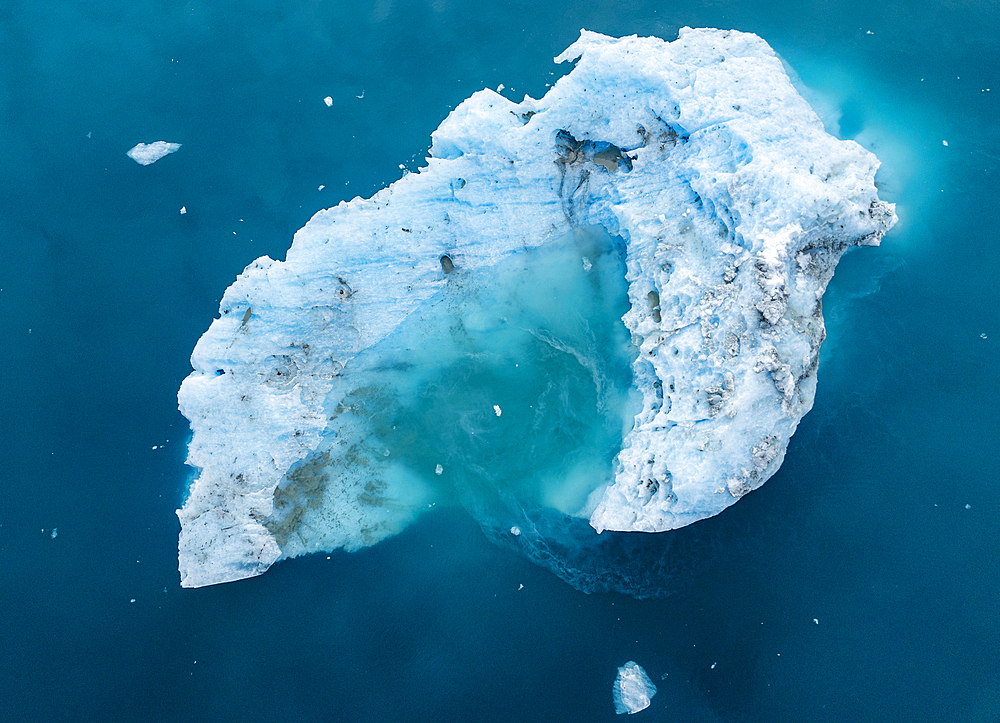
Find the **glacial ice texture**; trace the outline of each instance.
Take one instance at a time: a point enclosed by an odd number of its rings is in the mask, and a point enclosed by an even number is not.
[[[127,152],[128,156],[141,165],[149,165],[169,154],[176,152],[182,144],[163,141],[157,141],[149,144],[139,143]]]
[[[618,674],[613,686],[613,700],[617,714],[634,714],[649,707],[652,697],[656,695],[657,690],[643,668],[633,661],[629,661],[618,669]]]
[[[542,97],[514,103],[490,90],[478,91],[455,109],[434,133],[427,165],[374,195],[319,212],[297,233],[283,263],[264,256],[248,266],[224,295],[219,315],[195,348],[178,400],[193,429],[187,462],[200,470],[180,511],[179,557],[182,585],[195,587],[257,575],[278,559],[316,550],[357,549],[393,534],[438,501],[464,504],[494,538],[521,548],[568,578],[568,562],[554,562],[553,548],[571,551],[581,532],[572,520],[588,520],[595,531],[668,531],[718,513],[769,478],[781,464],[789,439],[814,399],[819,348],[825,334],[820,301],[842,252],[855,245],[876,245],[895,221],[893,206],[879,201],[873,180],[879,161],[856,143],[834,139],[794,89],[770,46],[750,33],[684,28],[673,43],[654,38],[612,38],[587,31],[555,61],[577,64]],[[551,537],[572,528],[572,534],[550,546]]]

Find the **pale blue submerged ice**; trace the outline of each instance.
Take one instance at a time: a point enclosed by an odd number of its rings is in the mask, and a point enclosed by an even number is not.
[[[613,700],[617,714],[634,714],[649,707],[652,698],[658,691],[642,667],[633,661],[629,661],[618,669],[618,674],[613,687]]]
[[[499,531],[517,527],[528,545],[533,510],[588,521],[595,531],[666,531],[717,514],[777,471],[798,421],[812,407],[823,326],[821,297],[842,253],[853,245],[876,245],[895,221],[893,208],[876,197],[877,159],[856,143],[834,139],[791,85],[779,59],[761,38],[734,31],[683,29],[675,42],[633,37],[617,39],[587,32],[555,61],[577,63],[543,98],[512,102],[490,90],[479,91],[455,109],[434,133],[428,165],[375,195],[319,212],[297,233],[284,263],[263,257],[246,268],[222,299],[219,317],[198,343],[178,401],[193,430],[188,462],[200,471],[181,510],[179,556],[182,585],[200,586],[258,575],[279,559],[317,550],[357,549],[399,532],[420,513],[440,503],[458,502]]]

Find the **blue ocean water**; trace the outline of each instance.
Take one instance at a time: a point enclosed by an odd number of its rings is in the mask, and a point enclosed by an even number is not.
[[[0,6],[0,346],[5,364],[0,421],[0,719],[5,720],[520,720],[610,720],[616,668],[630,659],[642,664],[660,690],[642,716],[649,721],[1000,721],[998,535],[998,307],[1000,138],[997,129],[1000,8],[986,2],[609,2],[379,2],[361,5],[318,0],[207,2],[5,0]],[[176,569],[176,516],[190,473],[183,463],[188,430],[175,399],[193,345],[215,316],[221,294],[242,268],[261,254],[282,258],[294,232],[318,209],[373,192],[421,163],[432,131],[452,108],[477,89],[505,84],[508,97],[537,96],[566,69],[550,63],[585,28],[612,34],[654,34],[670,40],[684,24],[759,32],[794,68],[834,130],[862,142],[882,158],[881,197],[896,203],[901,220],[880,247],[847,254],[824,300],[828,328],[815,407],[800,425],[779,473],[720,516],[650,542],[650,558],[669,569],[669,596],[640,600],[612,592],[586,594],[486,538],[471,517],[454,508],[426,514],[401,534],[362,552],[309,556],[281,563],[260,578],[197,590],[181,590]],[[135,143],[156,140],[182,142],[181,151],[145,168],[124,156]],[[649,575],[642,556],[628,549],[622,575]]]

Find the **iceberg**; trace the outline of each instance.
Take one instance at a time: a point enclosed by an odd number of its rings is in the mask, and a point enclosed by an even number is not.
[[[139,143],[127,152],[128,156],[141,165],[149,165],[169,154],[176,152],[182,144],[163,141],[157,141],[149,144]]]
[[[615,708],[617,714],[634,714],[649,707],[652,697],[656,695],[657,689],[642,667],[633,661],[630,661],[618,668],[618,674],[613,686],[613,697]]]
[[[488,89],[473,93],[434,132],[427,164],[368,199],[357,198],[319,212],[296,234],[284,261],[263,257],[248,265],[222,298],[219,315],[197,344],[177,399],[192,428],[187,462],[198,470],[179,515],[179,564],[182,586],[195,587],[259,575],[278,559],[321,550],[355,550],[395,534],[438,502],[462,504],[501,544],[513,544],[569,579],[568,563],[553,562],[554,548],[570,549],[583,531],[662,532],[717,514],[766,481],[781,465],[790,436],[815,399],[819,347],[825,335],[821,299],[841,255],[852,246],[875,246],[896,221],[893,205],[879,201],[874,180],[879,161],[859,144],[834,138],[792,86],[780,60],[762,38],[742,32],[683,28],[676,41],[583,32],[555,61],[576,63],[542,98],[515,103]]]

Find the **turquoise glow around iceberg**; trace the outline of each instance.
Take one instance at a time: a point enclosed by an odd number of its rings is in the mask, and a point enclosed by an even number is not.
[[[395,333],[349,362],[326,402],[331,428],[316,454],[299,466],[275,492],[275,513],[267,524],[280,540],[285,557],[340,544],[350,549],[396,533],[421,510],[440,502],[460,500],[476,517],[519,523],[522,511],[549,507],[565,515],[587,517],[614,475],[613,461],[641,403],[630,391],[636,350],[621,319],[629,308],[622,243],[597,226],[575,231],[506,259],[493,268],[465,272],[460,259],[441,258],[447,281],[442,292],[419,307]]]

